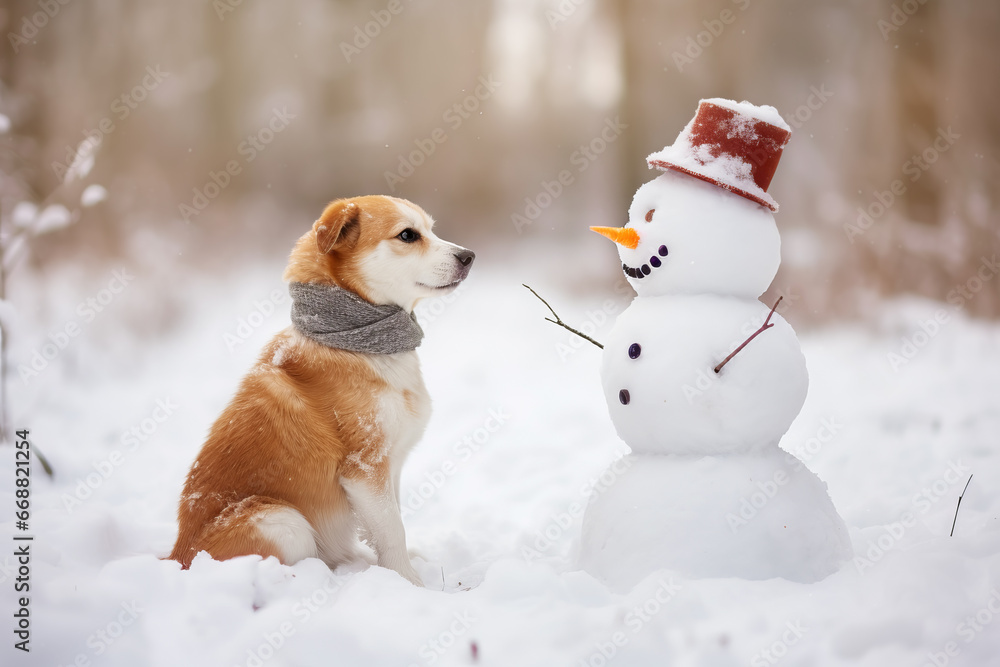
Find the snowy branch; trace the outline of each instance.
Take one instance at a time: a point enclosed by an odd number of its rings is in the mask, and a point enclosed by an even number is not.
[[[953,537],[958,514],[961,503],[965,493],[967,490],[973,476],[971,473],[970,476],[963,490],[958,499],[952,525],[950,535],[948,536]]]

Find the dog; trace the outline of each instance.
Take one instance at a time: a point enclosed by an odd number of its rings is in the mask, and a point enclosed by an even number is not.
[[[423,585],[409,559],[399,505],[401,469],[409,451],[420,440],[430,416],[430,402],[415,349],[422,334],[412,312],[420,299],[450,293],[468,276],[475,253],[436,237],[431,216],[407,200],[383,196],[367,196],[333,201],[293,248],[284,276],[293,291],[293,324],[272,339],[212,428],[187,477],[178,510],[179,533],[170,558],[187,568],[201,550],[220,560],[254,553],[289,565],[308,557],[320,557],[330,568],[367,557],[359,541],[359,530],[376,555],[378,565],[394,570],[415,585]],[[362,313],[346,333],[335,331],[356,311]],[[324,318],[341,323],[331,328]]]

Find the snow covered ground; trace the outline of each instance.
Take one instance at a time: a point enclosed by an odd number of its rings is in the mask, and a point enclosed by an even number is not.
[[[519,283],[533,284],[569,323],[596,322],[598,340],[630,298],[621,293],[573,297],[540,270],[482,253],[467,283],[452,298],[420,307],[427,337],[419,353],[436,409],[428,433],[404,469],[403,501],[408,540],[427,588],[415,588],[391,571],[360,564],[333,572],[313,558],[290,567],[252,556],[222,563],[200,556],[188,572],[165,560],[175,536],[175,504],[186,472],[208,429],[268,335],[288,324],[288,305],[278,263],[213,280],[147,272],[65,274],[16,285],[17,326],[13,360],[21,364],[71,320],[81,329],[37,376],[12,381],[15,423],[53,460],[58,476],[49,482],[35,466],[32,487],[31,654],[13,651],[14,565],[11,546],[0,548],[0,602],[4,665],[365,665],[629,666],[842,665],[1000,665],[1000,381],[1000,325],[970,321],[949,305],[907,300],[890,303],[878,323],[824,329],[801,336],[812,382],[805,407],[782,443],[822,477],[850,530],[857,558],[820,583],[805,585],[782,580],[688,579],[666,570],[649,575],[630,591],[612,591],[575,566],[582,509],[606,467],[625,451],[608,418],[598,378],[599,351],[542,320],[546,310]],[[14,534],[13,449],[0,450],[0,540]],[[953,538],[949,536],[956,500],[973,472]],[[145,332],[167,324],[167,334],[150,340]],[[928,324],[940,309],[948,314],[945,323]]]

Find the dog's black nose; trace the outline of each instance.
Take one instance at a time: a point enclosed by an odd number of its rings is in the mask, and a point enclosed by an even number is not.
[[[469,250],[463,250],[455,254],[456,258],[463,267],[468,267],[472,264],[475,257],[475,253]]]

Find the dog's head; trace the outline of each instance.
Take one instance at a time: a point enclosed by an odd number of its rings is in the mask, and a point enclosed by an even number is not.
[[[294,282],[332,284],[351,291],[374,304],[394,304],[411,312],[419,299],[451,292],[467,277],[475,256],[472,251],[442,240],[432,232],[434,220],[418,206],[406,200],[384,196],[365,196],[335,201],[328,205],[311,230],[301,237],[292,252],[284,278]]]

